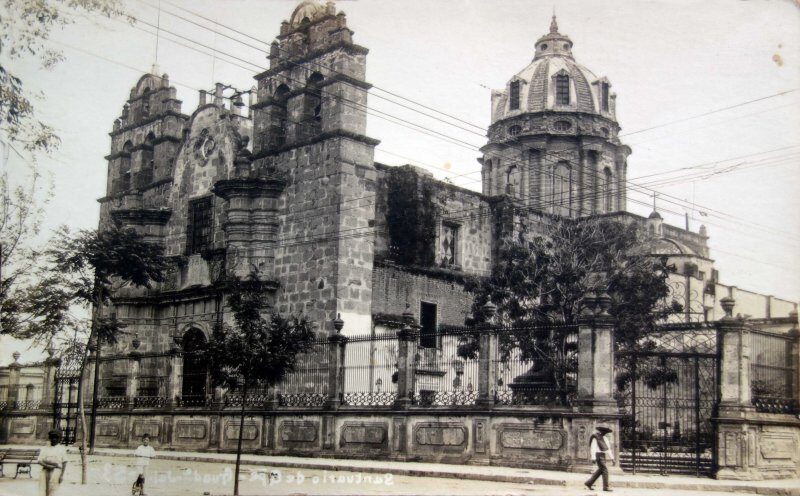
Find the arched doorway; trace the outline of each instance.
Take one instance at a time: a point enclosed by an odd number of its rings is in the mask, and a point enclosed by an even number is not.
[[[198,352],[204,350],[206,346],[206,339],[202,331],[196,328],[191,328],[183,335],[183,370],[181,396],[181,406],[202,406],[206,404],[208,375],[207,365],[204,359]]]

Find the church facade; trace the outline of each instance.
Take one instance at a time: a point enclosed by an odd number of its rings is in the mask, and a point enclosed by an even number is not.
[[[159,448],[231,449],[239,431],[232,415],[189,352],[207,340],[216,323],[229,319],[220,282],[226,274],[244,277],[256,270],[280,314],[303,314],[316,324],[319,336],[384,336],[402,328],[412,315],[421,333],[410,354],[394,344],[371,348],[372,355],[388,352],[388,374],[378,382],[371,374],[369,385],[396,382],[394,369],[418,386],[409,388],[401,378],[397,386],[421,395],[420,385],[435,393],[437,381],[472,381],[470,372],[432,372],[400,364],[399,355],[445,364],[456,358],[443,355],[439,329],[465,325],[473,301],[462,285],[465,276],[489,274],[502,241],[539,235],[555,219],[613,218],[640,225],[648,234],[651,254],[667,257],[679,270],[671,277],[685,312],[678,321],[695,324],[723,319],[725,296],[737,301],[736,313],[748,314],[768,328],[787,329],[796,321],[796,303],[720,284],[708,247],[705,227],[696,232],[665,224],[656,211],[648,219],[626,212],[627,158],[633,151],[620,140],[612,83],[575,61],[572,40],[561,33],[554,17],[548,32],[535,42],[532,62],[491,96],[491,120],[486,143],[481,150],[482,191],[455,187],[414,166],[389,167],[373,160],[378,140],[366,135],[368,49],[355,43],[345,15],[328,2],[303,1],[282,25],[269,53],[270,68],[255,77],[256,86],[245,92],[221,84],[201,94],[199,106],[187,115],[167,75],[146,74],[137,82],[112,129],[106,195],[100,199],[100,228],[114,224],[136,229],[152,242],[163,245],[172,264],[166,281],[151,289],[117,287],[113,310],[132,338],[102,352],[108,356],[101,369],[101,395],[110,398],[137,396],[156,399],[120,407],[112,399],[102,404],[97,437],[99,445],[128,446],[143,432],[152,434]],[[584,408],[513,410],[497,413],[420,409],[413,420],[407,410],[357,411],[334,415],[330,410],[274,410],[246,424],[245,447],[252,450],[311,453],[332,449],[359,456],[382,455],[404,459],[469,460],[568,468],[584,462],[582,441],[597,423],[618,426],[619,414],[608,398]],[[611,349],[604,356],[592,355],[598,366],[613,369]],[[329,395],[331,386],[306,386],[305,393]],[[474,388],[482,381],[476,361]],[[328,367],[338,358],[323,352]],[[613,377],[598,385],[610,391]],[[247,111],[242,106],[245,94],[251,99]]]

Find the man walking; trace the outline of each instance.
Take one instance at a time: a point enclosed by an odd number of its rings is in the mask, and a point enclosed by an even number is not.
[[[597,468],[585,485],[588,489],[593,490],[593,485],[600,476],[602,476],[603,486],[603,491],[612,491],[609,485],[608,475],[608,471],[605,460],[610,459],[613,466],[615,461],[610,439],[605,436],[613,431],[608,427],[598,426],[595,433],[590,437],[590,457],[593,463],[597,463]]]
[[[148,467],[151,459],[155,457],[155,451],[153,447],[149,445],[150,437],[146,432],[142,437],[142,444],[138,446],[134,452],[134,456],[136,459],[136,464],[138,468],[138,476],[132,487],[132,496],[145,496],[144,488]]]

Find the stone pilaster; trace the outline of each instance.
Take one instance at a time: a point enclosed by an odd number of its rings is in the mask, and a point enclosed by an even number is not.
[[[133,405],[138,394],[140,369],[140,361],[141,355],[136,351],[132,351],[129,355],[129,359],[128,374],[126,380],[126,396],[130,405]]]
[[[55,398],[55,378],[57,370],[62,360],[54,357],[55,350],[52,348],[48,350],[49,357],[44,361],[44,372],[42,396],[42,409],[51,409]]]
[[[584,300],[584,307],[579,320],[578,341],[578,401],[582,411],[607,414],[618,414],[618,407],[613,397],[614,369],[613,321],[607,311],[610,305],[610,298],[606,293],[596,297],[590,293]]]
[[[414,383],[415,379],[415,356],[418,344],[418,333],[415,324],[413,315],[407,307],[403,315],[404,319],[404,326],[397,332],[398,342],[398,369],[397,398],[394,405],[396,409],[407,409],[412,403],[415,387]]]
[[[21,356],[19,352],[14,352],[12,355],[14,360],[8,367],[8,404],[12,409],[16,407],[16,403],[20,400],[19,395],[20,372],[21,366],[18,361]]]
[[[345,323],[338,317],[334,322],[335,334],[328,336],[329,350],[328,368],[329,374],[329,381],[328,398],[326,406],[329,409],[337,410],[342,403],[344,391],[344,362],[347,342],[348,338],[340,333]]]
[[[750,367],[750,334],[748,326],[742,321],[732,317],[735,300],[730,297],[725,297],[720,302],[725,313],[724,317],[717,322],[718,346],[720,350],[719,395],[720,400],[716,422],[717,429],[718,469],[714,477],[722,479],[748,480],[752,478],[749,453],[756,447],[750,445],[753,437],[749,435],[748,415],[754,411],[751,402]]]
[[[172,409],[176,404],[176,398],[180,396],[182,392],[181,383],[183,364],[183,357],[180,346],[180,339],[176,338],[175,342],[169,353],[167,364],[167,376],[165,396],[166,396],[166,404],[168,409]]]
[[[479,336],[479,368],[477,405],[488,408],[494,407],[495,401],[495,397],[494,393],[497,383],[497,370],[493,359],[497,356],[498,346],[498,339],[497,330],[494,324],[494,317],[496,313],[496,306],[488,302],[483,308],[484,316],[486,323]]]

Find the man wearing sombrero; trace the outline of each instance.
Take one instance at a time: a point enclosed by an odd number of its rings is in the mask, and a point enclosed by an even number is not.
[[[595,432],[590,438],[590,457],[593,463],[597,463],[597,468],[585,485],[588,489],[593,490],[593,485],[598,478],[602,476],[604,491],[613,491],[609,486],[608,471],[605,460],[610,459],[613,465],[615,462],[610,440],[605,436],[613,431],[609,427],[598,426]]]

